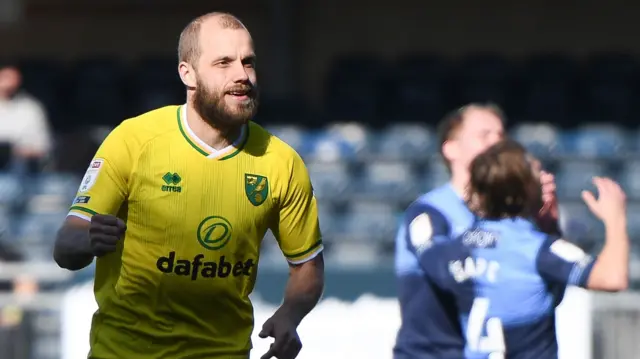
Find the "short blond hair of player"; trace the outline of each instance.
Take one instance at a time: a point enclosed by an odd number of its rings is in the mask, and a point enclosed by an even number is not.
[[[302,347],[295,328],[317,302],[323,289],[322,243],[318,223],[316,202],[305,165],[294,150],[251,120],[257,109],[258,91],[255,67],[256,57],[251,36],[244,25],[231,14],[213,13],[194,19],[180,36],[178,72],[188,92],[185,105],[163,107],[124,121],[112,131],[100,147],[85,174],[68,216],[57,237],[54,258],[61,267],[76,270],[86,267],[96,256],[95,293],[99,308],[93,317],[89,358],[99,359],[118,358],[157,359],[200,358],[248,359],[254,318],[249,295],[254,288],[262,238],[271,229],[291,269],[283,304],[262,327],[260,337],[275,337],[274,343],[263,358],[294,359]]]

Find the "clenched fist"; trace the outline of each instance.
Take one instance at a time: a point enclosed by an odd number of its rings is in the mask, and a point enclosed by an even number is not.
[[[126,230],[126,225],[124,221],[116,216],[96,214],[91,219],[90,230],[89,228],[91,250],[94,256],[99,257],[103,256],[116,250],[117,242],[122,239]]]

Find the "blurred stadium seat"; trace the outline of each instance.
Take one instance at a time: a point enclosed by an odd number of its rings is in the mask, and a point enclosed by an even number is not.
[[[582,190],[592,190],[593,186],[591,181],[594,176],[604,176],[610,174],[607,167],[601,163],[589,162],[578,160],[562,161],[558,166],[556,173],[556,180],[558,196],[563,199],[578,199]]]
[[[424,160],[432,157],[437,147],[436,143],[437,141],[435,133],[429,128],[418,123],[399,123],[391,125],[384,130],[377,133],[370,143],[370,151],[380,158],[400,160]]]
[[[636,160],[630,160],[625,162],[618,176],[619,181],[622,186],[626,191],[629,198],[640,199],[640,161]]]
[[[410,164],[406,162],[386,161],[382,162],[374,162],[366,164],[362,173],[352,182],[351,187],[353,191],[364,198],[371,199],[380,199],[392,201],[400,199],[408,200],[412,200],[420,193],[415,173]]]
[[[560,136],[558,129],[554,126],[546,123],[522,123],[515,126],[511,133],[511,137],[521,143],[529,151],[535,156],[541,159],[547,159],[550,155],[556,151]]]
[[[15,205],[16,205],[19,200],[23,199],[22,185],[18,176],[14,175],[10,173],[0,173],[0,205],[4,208],[10,208]]]
[[[560,225],[564,236],[568,239],[576,243],[587,250],[591,250],[596,243],[601,243],[604,235],[604,228],[601,223],[591,214],[585,204],[579,200],[574,201],[562,201],[560,205]]]
[[[344,196],[351,186],[351,177],[348,164],[343,162],[309,162],[307,165],[308,169],[316,196],[321,200],[327,200],[344,199]]]
[[[425,193],[432,189],[442,185],[448,182],[450,177],[450,173],[443,160],[439,159],[435,159],[430,161],[427,167],[421,182],[422,192]]]
[[[619,157],[627,151],[627,139],[623,129],[615,125],[607,124],[585,124],[574,130],[570,131],[565,131],[562,136],[561,154],[577,157],[590,158],[607,158],[614,159]]]
[[[356,241],[361,241],[369,243],[373,243],[383,241],[392,241],[395,236],[395,231],[399,220],[398,213],[398,209],[393,205],[386,202],[358,201],[352,204],[347,212],[344,216],[343,231],[344,229],[343,237]]]

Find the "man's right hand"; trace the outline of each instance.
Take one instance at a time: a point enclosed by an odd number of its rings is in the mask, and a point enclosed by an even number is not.
[[[126,230],[126,225],[124,221],[116,216],[96,214],[92,216],[89,232],[91,249],[94,256],[99,257],[103,256],[116,250],[117,242],[122,239]]]
[[[593,182],[597,189],[598,195],[597,200],[591,192],[585,191],[582,192],[582,198],[592,213],[606,224],[618,221],[624,221],[626,217],[626,197],[625,193],[620,186],[616,182],[609,178],[603,177],[594,177]]]

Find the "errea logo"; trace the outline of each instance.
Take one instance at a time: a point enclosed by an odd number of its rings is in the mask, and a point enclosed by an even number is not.
[[[162,176],[162,180],[166,183],[160,188],[164,192],[175,192],[180,193],[182,188],[182,187],[177,185],[182,181],[180,180],[182,180],[178,173],[174,173],[168,172],[166,174]]]

